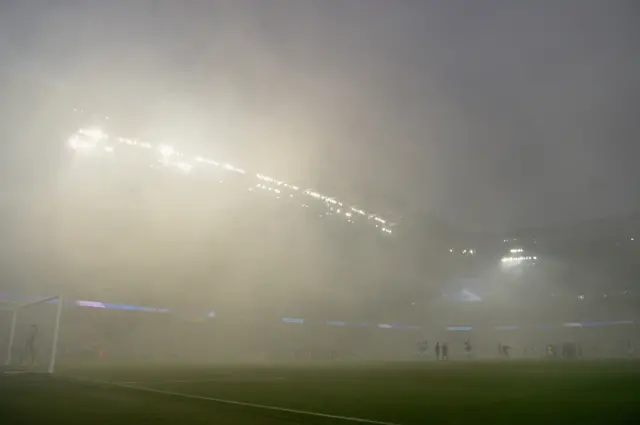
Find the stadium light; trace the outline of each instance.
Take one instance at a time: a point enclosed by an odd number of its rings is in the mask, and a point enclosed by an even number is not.
[[[96,141],[104,140],[108,137],[106,133],[101,129],[97,127],[89,127],[91,128],[80,129],[78,132],[79,134],[87,137]]]
[[[164,159],[167,159],[171,157],[175,154],[175,150],[170,146],[169,146],[164,145],[159,148],[160,155],[161,154]]]
[[[178,169],[185,173],[189,173],[193,168],[193,166],[187,162],[180,162],[175,164]]]
[[[68,139],[68,146],[74,150],[79,151],[91,151],[95,150],[97,146],[101,139],[81,134],[77,134],[72,136]]]
[[[131,147],[155,150],[160,154],[159,162],[164,165],[180,171],[185,174],[190,173],[194,167],[194,162],[204,164],[235,173],[244,175],[248,173],[245,170],[225,162],[218,162],[202,156],[192,156],[189,161],[183,161],[187,156],[170,145],[158,145],[135,139],[119,137],[111,137],[98,127],[79,128],[68,141],[69,146],[75,150],[85,150],[93,152],[96,147],[102,147],[94,153],[115,155],[116,150],[112,144],[101,146],[105,140],[111,140],[119,146],[124,145]],[[333,197],[322,194],[310,189],[304,190],[297,186],[260,174],[254,174],[259,180],[269,185],[256,185],[256,187],[275,194],[279,199],[284,196],[292,197],[301,195],[312,197],[329,210],[326,215],[337,215],[346,219],[350,223],[354,223],[355,214],[366,219],[376,228],[387,234],[393,233],[392,228],[394,224],[377,215],[352,206],[347,206]],[[158,157],[149,167],[156,169]],[[307,203],[302,203],[303,207],[308,208]],[[120,147],[116,152],[120,154]],[[225,180],[218,180],[222,183]]]

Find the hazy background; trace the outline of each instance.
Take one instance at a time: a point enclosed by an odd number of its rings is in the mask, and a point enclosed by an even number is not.
[[[3,133],[25,125],[33,137],[27,141],[3,137],[4,152],[28,151],[36,157],[15,173],[25,175],[30,167],[49,165],[56,140],[44,141],[40,131],[75,104],[108,115],[133,133],[153,136],[256,170],[402,215],[404,210],[424,211],[469,228],[502,228],[622,213],[640,206],[635,184],[639,180],[637,111],[640,90],[639,9],[635,1],[496,1],[277,0],[170,1],[8,1],[0,6],[0,69],[3,85],[3,116],[23,118],[6,121]]]
[[[418,1],[382,0],[64,1],[23,1],[3,2],[0,8],[1,169],[3,286],[33,291],[37,288],[135,302],[221,309],[255,315],[263,310],[326,314],[330,308],[340,315],[390,317],[429,297],[459,263],[441,261],[430,253],[449,251],[430,226],[408,227],[431,216],[460,229],[493,231],[623,214],[640,208],[639,134],[640,64],[638,4],[632,1]],[[317,220],[260,203],[238,192],[155,179],[133,169],[108,174],[91,165],[79,166],[63,147],[64,139],[81,124],[73,108],[110,116],[110,132],[145,138],[321,191],[400,222],[397,232],[412,236],[412,244],[400,245],[366,232],[350,238],[344,229],[318,224]]]

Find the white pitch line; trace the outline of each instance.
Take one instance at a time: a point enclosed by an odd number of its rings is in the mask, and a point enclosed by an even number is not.
[[[220,378],[195,380],[180,380],[158,381],[121,381],[113,382],[118,384],[139,386],[140,385],[160,385],[183,384],[219,383],[221,384],[232,383],[245,383],[249,384],[281,382],[287,379],[283,377],[273,377],[275,378],[255,379]]]
[[[223,399],[170,391],[142,387],[135,385],[120,383],[69,377],[71,380],[75,380],[100,384],[104,384],[146,392],[161,394],[191,399],[208,401],[223,404],[233,405],[253,408],[267,410],[283,412],[301,415],[319,417],[357,423],[376,425],[401,425],[396,423],[372,420],[368,419],[328,414],[317,412],[309,411],[273,406]]]
[[[113,384],[117,384],[130,386],[151,385],[160,385],[183,384],[217,383],[230,382],[228,381],[223,381],[216,379],[209,379],[207,380],[182,380],[160,381],[114,381]]]

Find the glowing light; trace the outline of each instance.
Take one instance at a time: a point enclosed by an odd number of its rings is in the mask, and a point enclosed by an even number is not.
[[[245,174],[245,171],[241,169],[235,167],[229,164],[225,164],[222,166],[226,169],[230,171],[236,172],[240,174]]]
[[[170,158],[171,157],[175,154],[175,149],[170,146],[168,146],[164,145],[166,146],[161,146],[159,149],[160,154],[166,159]]]
[[[116,143],[132,147],[157,150],[160,156],[160,163],[145,164],[151,168],[157,168],[162,165],[178,170],[186,174],[190,173],[194,167],[193,163],[182,160],[186,155],[169,145],[157,145],[142,141],[128,138],[118,137],[109,138],[108,134],[98,127],[79,128],[73,136],[68,139],[68,144],[72,149],[79,150],[93,151],[96,147],[100,148],[98,152],[118,155],[121,151],[112,145],[100,146],[105,140],[109,139]],[[327,215],[337,215],[344,218],[350,223],[355,223],[354,214],[369,219],[371,224],[388,234],[392,233],[391,228],[394,224],[377,215],[352,206],[347,206],[341,201],[333,197],[322,194],[314,190],[308,189],[302,191],[299,186],[293,185],[262,174],[254,174],[258,179],[274,187],[269,187],[262,185],[255,185],[259,188],[277,195],[277,199],[287,196],[293,199],[293,193],[300,191],[304,194],[320,202],[326,210],[320,217]],[[245,175],[246,171],[231,164],[215,161],[202,156],[194,156],[192,161],[217,167],[224,170]],[[303,203],[302,207],[309,208],[309,204]]]
[[[93,151],[100,143],[108,138],[108,135],[100,129],[96,127],[91,127],[89,128],[81,128],[72,136],[68,140],[69,147],[78,151]]]
[[[199,156],[195,158],[197,162],[200,162],[215,166],[219,166],[220,165],[218,162],[205,158],[201,156]]]
[[[98,141],[106,139],[108,137],[106,133],[99,128],[95,127],[90,127],[92,128],[86,128],[78,130],[78,134],[95,140]]]
[[[515,257],[504,257],[500,260],[504,263],[505,262],[519,262],[526,261],[537,260],[537,257],[527,256],[519,256]]]
[[[68,143],[69,147],[73,148],[71,149],[77,150],[81,149],[83,146],[83,144],[81,140],[76,136],[73,136],[69,138]]]
[[[185,173],[189,173],[193,168],[193,166],[187,162],[179,162],[174,165],[183,172]]]

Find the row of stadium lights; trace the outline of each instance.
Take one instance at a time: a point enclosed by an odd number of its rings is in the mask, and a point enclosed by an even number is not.
[[[390,223],[377,215],[368,213],[356,207],[344,207],[343,203],[333,198],[311,190],[306,190],[301,193],[324,203],[329,209],[329,214],[343,215],[349,223],[355,223],[354,215],[365,217],[375,222],[375,227],[380,229],[384,233],[391,234]],[[77,150],[96,148],[96,144],[109,139],[108,135],[98,128],[83,128],[69,139],[69,145]],[[187,175],[195,166],[189,162],[183,159],[184,154],[167,145],[162,145],[157,148],[161,156],[161,163],[173,167]],[[278,200],[283,191],[277,188],[278,186],[293,191],[300,191],[299,187],[272,178],[262,174],[255,174],[258,179],[276,187],[276,188],[263,184],[258,183],[255,187],[264,190],[275,193]],[[194,160],[199,163],[210,165],[244,175],[246,171],[227,163],[218,162],[198,155]],[[131,139],[123,138],[116,138],[119,143],[146,149],[155,149],[152,144]],[[501,259],[502,262],[511,262],[534,261],[538,258],[534,256],[509,256]],[[461,251],[462,255],[474,256],[477,252],[472,249],[465,249]],[[114,147],[110,145],[104,145],[103,150],[108,153],[114,153]],[[503,240],[503,243],[516,242],[517,238]],[[82,140],[80,136],[88,137],[90,141]],[[302,204],[303,208],[308,208],[308,204]],[[629,241],[635,241],[635,237],[630,237]],[[512,254],[519,249],[511,249]],[[293,198],[293,193],[288,195]],[[176,161],[171,158],[178,158]],[[448,250],[453,253],[453,249]]]
[[[471,256],[475,256],[477,252],[476,250],[472,249],[464,249],[459,252],[463,255]],[[449,251],[451,253],[457,253],[455,252],[457,251],[452,248],[450,248]]]
[[[513,262],[532,261],[536,261],[538,260],[537,256],[513,255],[516,254],[523,254],[525,249],[519,248],[513,248],[509,251],[511,255],[506,256],[501,259],[501,262],[506,263]],[[462,255],[469,256],[474,256],[477,254],[477,250],[471,249],[463,249],[459,251],[452,248],[450,248],[448,253],[456,253],[460,252]],[[503,241],[504,243],[515,242],[518,240],[514,238],[515,239],[504,239]],[[629,237],[629,241],[633,242],[637,239],[634,237]],[[533,240],[533,244],[537,242],[536,240]]]
[[[532,261],[536,261],[538,260],[537,256],[523,255],[524,251],[522,248],[515,248],[509,250],[511,255],[503,257],[500,262],[506,263],[515,262]],[[464,249],[459,251],[462,255],[469,256],[475,256],[477,253],[477,251],[473,249]],[[451,253],[455,253],[459,252],[450,247],[449,252]]]
[[[513,256],[513,254],[523,254],[524,250],[521,248],[513,248],[515,249],[510,249],[510,253],[512,256],[502,258],[502,263],[509,262],[537,261],[538,260],[537,256],[526,256],[522,255],[518,256]],[[631,293],[626,289],[616,294],[617,295],[627,296]],[[585,301],[588,297],[583,294],[579,294],[576,298],[581,301]],[[610,293],[603,293],[601,297],[602,298],[606,299],[610,297]],[[552,294],[552,297],[556,298],[558,294]],[[633,236],[629,240],[634,241]]]
[[[507,263],[517,263],[525,261],[537,261],[538,258],[535,256],[524,255],[524,249],[520,248],[510,249],[510,255],[502,258],[500,262]]]
[[[509,250],[509,255],[502,258],[500,262],[510,264],[518,264],[527,261],[534,262],[538,260],[537,256],[524,255],[524,248],[513,248]],[[473,256],[478,252],[472,249],[456,250],[450,247],[449,252],[452,253],[457,253],[459,252],[463,255],[468,255]],[[626,289],[615,294],[603,293],[600,297],[606,299],[616,295],[626,296],[630,295],[630,291]],[[592,297],[587,297],[583,294],[575,296],[578,300],[584,301],[586,299]],[[504,243],[516,241],[516,239],[504,239]],[[556,298],[559,296],[552,292],[551,297]],[[630,241],[635,241],[635,237],[629,237]],[[415,306],[416,302],[410,303]],[[599,296],[594,297],[599,299]]]
[[[337,215],[346,218],[349,223],[355,223],[355,218],[359,216],[369,220],[383,233],[392,234],[391,223],[377,215],[352,206],[345,206],[342,202],[330,197],[309,189],[301,191],[300,187],[260,174],[255,175],[261,182],[255,185],[255,188],[263,190],[274,193],[279,200],[281,196],[287,196],[282,192],[286,190],[300,193],[323,203],[329,210],[325,215]],[[120,137],[115,139],[118,143],[139,148],[151,150],[156,149],[160,155],[160,164],[174,168],[185,174],[189,174],[195,166],[192,162],[186,159],[184,154],[170,146],[166,145],[155,146],[149,143]],[[81,128],[69,139],[68,143],[71,148],[78,151],[100,148],[105,152],[110,154],[115,151],[113,146],[105,143],[112,138],[99,128]],[[246,171],[227,163],[222,163],[201,156],[197,156],[192,160],[197,163],[217,167],[232,172],[245,175]],[[309,204],[303,203],[301,207],[308,208]],[[289,193],[289,197],[293,198],[295,194]],[[250,192],[254,189],[249,187]]]

